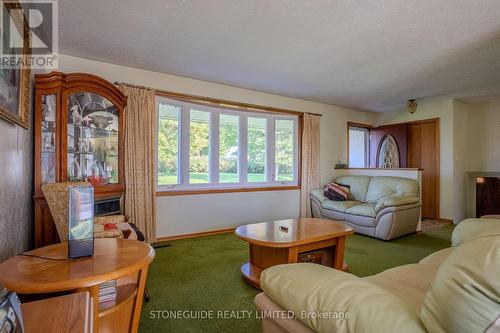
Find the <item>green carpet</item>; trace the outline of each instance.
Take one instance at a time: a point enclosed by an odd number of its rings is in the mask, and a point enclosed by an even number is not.
[[[244,283],[240,276],[240,265],[248,259],[248,245],[230,233],[191,239],[172,241],[170,247],[157,248],[156,257],[149,270],[147,287],[151,295],[150,303],[144,303],[139,332],[260,332],[260,320],[255,317],[253,299],[258,291]],[[349,272],[359,276],[371,275],[395,266],[416,262],[431,253],[449,246],[453,226],[446,226],[423,233],[411,235],[386,242],[359,235],[347,237],[345,259],[349,266]],[[219,311],[240,311],[252,311],[251,319],[244,318],[216,319],[221,316]],[[213,310],[214,319],[172,319],[173,311],[186,311],[182,313],[183,317],[195,316]],[[225,312],[224,317],[230,317],[236,312]],[[156,311],[165,311],[160,315]]]

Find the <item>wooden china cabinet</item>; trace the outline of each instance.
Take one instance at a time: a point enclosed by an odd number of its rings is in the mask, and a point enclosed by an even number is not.
[[[126,97],[111,83],[94,75],[78,73],[64,74],[59,71],[35,76],[35,180],[34,197],[35,219],[35,247],[45,246],[59,241],[54,223],[49,208],[40,187],[46,183],[72,181],[89,181],[95,186],[95,211],[96,215],[116,214],[121,212],[124,193],[124,108],[126,104]]]

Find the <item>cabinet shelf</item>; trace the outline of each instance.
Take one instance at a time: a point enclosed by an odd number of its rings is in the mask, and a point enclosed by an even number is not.
[[[113,129],[102,128],[87,126],[80,125],[68,124],[68,127],[71,128],[71,127],[80,129],[81,130],[85,130],[97,132],[114,134],[118,134],[118,131],[117,131]]]
[[[117,290],[116,300],[107,302],[99,303],[99,317],[103,317],[121,309],[121,307],[125,305],[136,297],[138,289],[136,284],[127,284],[123,285],[116,286]]]
[[[94,155],[97,153],[93,152],[88,152],[72,151],[68,151],[67,153],[68,155],[72,154],[87,155]]]

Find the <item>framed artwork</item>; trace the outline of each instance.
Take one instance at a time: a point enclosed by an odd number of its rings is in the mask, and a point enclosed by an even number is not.
[[[28,129],[30,120],[29,118],[30,108],[30,68],[26,66],[30,58],[30,39],[29,30],[22,15],[16,16],[11,16],[12,21],[18,32],[17,36],[22,36],[18,41],[23,43],[23,51],[18,54],[12,54],[12,56],[20,56],[25,61],[18,61],[19,65],[10,67],[0,66],[0,117],[6,120]],[[2,0],[1,4],[2,13],[9,8],[20,8],[20,3],[9,0]],[[7,39],[7,32],[0,26],[2,41]],[[9,11],[12,13],[23,13],[19,11]],[[8,56],[3,53],[3,57]]]

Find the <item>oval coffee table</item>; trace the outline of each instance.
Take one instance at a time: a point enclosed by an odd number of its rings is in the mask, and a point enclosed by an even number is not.
[[[346,225],[336,221],[313,218],[302,218],[290,220],[283,220],[245,225],[238,227],[234,233],[241,239],[249,243],[249,262],[242,265],[241,272],[243,279],[253,287],[260,289],[260,275],[263,270],[274,265],[306,261],[310,258],[320,256],[321,264],[330,266],[336,269],[347,270],[347,266],[343,263],[345,240],[346,236],[353,234],[353,229]]]

